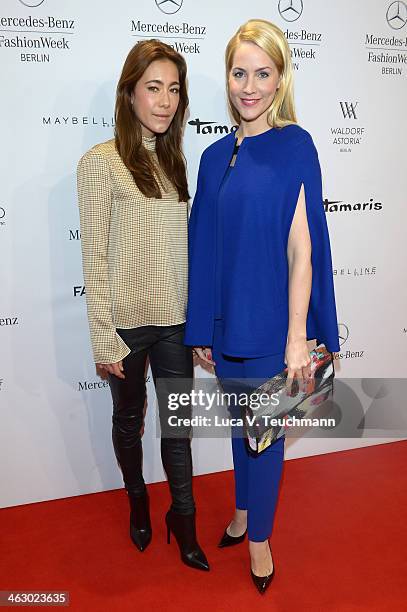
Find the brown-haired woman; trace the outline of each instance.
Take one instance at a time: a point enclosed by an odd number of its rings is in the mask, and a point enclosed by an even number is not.
[[[113,445],[122,473],[130,504],[130,537],[140,551],[146,550],[152,535],[148,495],[142,472],[142,451],[141,434],[146,396],[145,375],[147,358],[150,363],[157,392],[161,427],[161,454],[172,497],[172,505],[166,516],[168,542],[171,531],[177,540],[184,563],[198,569],[209,570],[208,562],[196,539],[194,500],[192,490],[192,465],[189,427],[179,427],[172,434],[167,422],[168,392],[175,388],[179,392],[190,386],[193,373],[192,350],[183,344],[187,288],[187,251],[188,191],[185,163],[181,148],[182,125],[188,103],[185,60],[169,46],[157,40],[139,42],[128,54],[117,86],[115,139],[96,145],[81,158],[78,167],[78,187],[84,275],[91,338],[95,363],[108,375],[113,401]],[[190,406],[178,411],[177,416],[190,416]],[[159,379],[166,384],[157,388]]]

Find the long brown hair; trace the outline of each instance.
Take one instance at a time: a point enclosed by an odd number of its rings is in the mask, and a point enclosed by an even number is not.
[[[187,93],[186,82],[187,67],[184,58],[170,46],[158,40],[152,39],[139,42],[130,51],[125,61],[117,87],[115,111],[115,141],[117,150],[124,163],[131,173],[139,189],[146,197],[161,198],[162,194],[154,172],[154,164],[148,151],[142,145],[142,134],[141,125],[132,107],[131,98],[135,85],[153,61],[166,59],[172,61],[178,69],[180,89],[179,105],[170,126],[166,132],[156,136],[156,153],[160,167],[167,177],[178,191],[180,201],[188,201],[189,195],[186,174],[186,164],[181,145],[184,116],[189,102]]]

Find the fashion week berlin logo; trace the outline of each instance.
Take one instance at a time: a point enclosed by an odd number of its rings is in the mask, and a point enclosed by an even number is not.
[[[182,6],[183,2],[183,0],[155,0],[155,2],[160,11],[161,11],[166,14],[174,14],[179,11]]]
[[[292,22],[298,20],[301,15],[303,11],[303,0],[279,0],[278,8],[280,15],[284,20],[288,22]]]

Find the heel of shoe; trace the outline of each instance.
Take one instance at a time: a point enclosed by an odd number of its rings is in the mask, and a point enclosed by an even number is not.
[[[167,536],[167,542],[170,543],[170,537],[171,531],[177,542],[180,552],[181,560],[187,565],[192,568],[207,571],[209,570],[209,565],[205,555],[198,543],[196,538],[195,517],[195,512],[191,515],[182,515],[175,513],[170,510],[166,514]]]
[[[227,528],[226,528],[222,537],[219,543],[218,542],[218,547],[221,548],[229,547],[240,543],[244,541],[245,537],[246,537],[247,529],[245,531],[241,536],[230,536],[227,532]]]

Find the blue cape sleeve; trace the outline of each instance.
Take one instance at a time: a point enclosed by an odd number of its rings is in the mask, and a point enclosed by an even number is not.
[[[185,345],[200,346],[212,346],[214,321],[214,306],[213,299],[210,289],[213,285],[213,280],[215,272],[215,257],[214,228],[212,224],[212,218],[202,207],[209,207],[210,203],[204,195],[205,151],[201,157],[197,181],[197,188],[193,203],[188,226],[188,254],[189,266],[188,299],[185,334],[184,341]]]
[[[293,200],[295,206],[297,202],[301,186],[304,185],[307,217],[310,235],[312,251],[312,284],[307,321],[307,339],[316,339],[324,344],[331,353],[339,351],[338,327],[334,289],[330,241],[323,201],[321,171],[317,151],[311,136],[306,132],[307,136],[297,146],[294,152]]]

